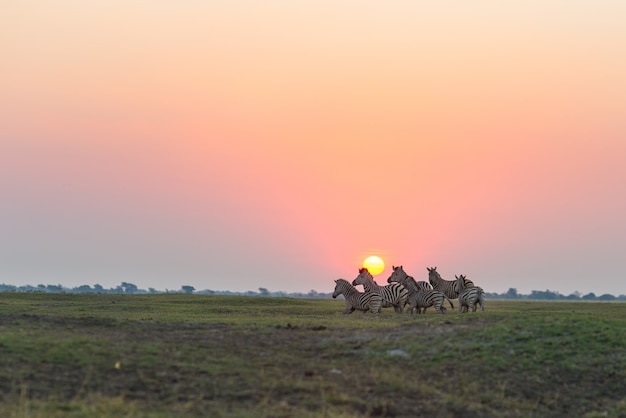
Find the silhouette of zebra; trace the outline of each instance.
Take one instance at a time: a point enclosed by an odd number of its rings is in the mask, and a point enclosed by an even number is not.
[[[448,298],[453,299],[457,299],[459,294],[460,289],[458,288],[456,280],[451,281],[442,279],[439,273],[436,271],[437,267],[427,268],[429,275],[429,281],[435,291],[436,290],[443,292]],[[464,279],[464,284],[466,288],[473,287],[474,283],[468,279]]]
[[[424,281],[416,281],[413,277],[408,275],[403,269],[402,265],[398,266],[392,266],[392,272],[390,276],[387,280],[387,283],[398,282],[404,286],[409,292],[421,290],[433,290],[433,288],[428,282]]]
[[[467,313],[471,307],[472,312],[476,312],[478,303],[481,307],[481,311],[484,311],[484,292],[482,288],[478,286],[468,287],[465,286],[466,279],[464,275],[456,276],[456,284],[460,291],[458,299],[459,305],[459,311],[462,313]]]
[[[346,306],[342,314],[350,314],[356,310],[363,311],[370,311],[371,313],[378,314],[381,312],[382,298],[380,294],[371,292],[367,293],[363,293],[359,291],[346,280],[342,279],[335,280],[336,285],[332,297],[335,298],[341,294],[344,295]]]
[[[359,269],[359,274],[352,283],[352,285],[363,285],[366,293],[368,292],[372,292],[380,294],[383,300],[382,307],[393,307],[396,313],[402,313],[406,304],[409,293],[401,284],[397,283],[389,284],[391,285],[380,286],[374,281],[373,277],[366,267]]]

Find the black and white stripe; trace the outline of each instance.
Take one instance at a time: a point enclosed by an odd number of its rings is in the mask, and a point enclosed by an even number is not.
[[[442,279],[440,275],[436,270],[437,266],[432,268],[427,268],[429,275],[429,281],[432,286],[434,290],[438,290],[445,294],[448,298],[453,299],[457,299],[459,295],[461,289],[457,286],[457,280],[453,280],[451,281]],[[473,287],[474,283],[469,280],[464,278],[464,284],[465,288]]]
[[[452,308],[454,308],[452,301],[441,292],[436,290],[422,290],[411,294],[408,300],[409,305],[408,312],[412,314],[414,309],[417,308],[417,314],[421,313],[425,314],[428,307],[433,306],[438,313],[444,314],[447,311],[443,304],[446,299]]]
[[[381,294],[383,301],[382,307],[393,307],[396,313],[402,313],[405,305],[409,296],[409,291],[400,284],[396,283],[384,286],[380,286],[374,281],[373,277],[366,267],[359,269],[359,274],[352,283],[352,285],[363,285],[366,293],[371,292]]]
[[[409,297],[407,300],[409,307],[408,312],[413,313],[414,308],[417,308],[417,314],[426,313],[427,306],[425,306],[422,312],[421,305],[429,303],[425,295],[416,295],[420,292],[425,291],[431,291],[433,290],[429,283],[422,281],[418,282],[411,276],[410,276],[404,271],[402,266],[392,266],[393,272],[387,280],[390,283],[397,282],[403,285],[409,292]]]
[[[335,298],[341,294],[343,294],[346,302],[346,307],[343,313],[346,314],[350,314],[356,310],[363,311],[370,311],[371,313],[378,314],[381,312],[382,298],[380,294],[372,292],[363,293],[359,291],[346,280],[342,279],[335,280],[336,285],[332,297]]]
[[[477,305],[480,305],[482,311],[484,311],[484,292],[482,288],[478,286],[466,287],[465,285],[466,279],[464,275],[456,276],[456,285],[461,290],[458,298],[459,306],[459,311],[462,313],[467,313],[471,308],[473,313],[477,311]]]
[[[422,290],[433,290],[432,286],[428,282],[424,281],[416,281],[413,277],[408,275],[403,269],[403,265],[399,266],[392,266],[392,273],[387,280],[388,283],[397,282],[403,285],[410,293]]]

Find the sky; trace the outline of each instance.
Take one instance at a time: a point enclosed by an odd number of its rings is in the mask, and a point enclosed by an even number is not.
[[[335,278],[354,279],[367,255],[380,255],[388,267],[374,278],[382,285],[396,264],[418,280],[427,280],[427,267],[436,267],[445,280],[462,273],[489,292],[544,290],[618,295],[626,293],[626,24],[626,2],[613,0],[583,1],[403,1],[264,1],[66,0],[54,1],[6,0],[0,4],[0,281],[15,285],[61,284],[68,287],[99,284],[107,288],[129,281],[144,289],[175,290],[186,284],[199,290],[333,292]]]

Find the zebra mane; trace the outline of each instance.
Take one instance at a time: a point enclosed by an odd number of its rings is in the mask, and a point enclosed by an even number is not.
[[[416,285],[417,285],[417,281],[415,280],[413,276],[408,276],[407,274],[406,280],[411,282]]]
[[[407,289],[411,288],[411,290],[415,291],[419,290],[419,288],[415,279],[414,278],[414,277],[407,275],[404,280],[404,284],[403,284]]]
[[[417,291],[420,289],[419,288],[415,280],[412,276],[410,276],[405,273],[404,277],[398,279],[397,283],[401,284],[402,286],[411,292]]]

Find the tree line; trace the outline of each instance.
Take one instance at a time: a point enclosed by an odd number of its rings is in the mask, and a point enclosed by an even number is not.
[[[280,291],[271,291],[261,286],[257,291],[234,292],[236,291],[198,290],[189,285],[182,285],[178,290],[158,290],[153,288],[143,289],[132,283],[122,282],[118,286],[107,289],[98,284],[92,286],[84,285],[70,288],[59,285],[46,285],[40,284],[36,286],[29,285],[19,286],[4,284],[0,284],[0,291],[11,292],[36,292],[59,293],[92,293],[115,294],[148,294],[173,293],[216,295],[263,296],[306,298],[331,298],[332,292],[325,293],[312,290],[305,293],[291,293]],[[505,293],[485,293],[486,298],[491,299],[526,300],[552,300],[575,301],[626,301],[626,295],[615,296],[611,294],[605,294],[597,295],[592,292],[585,294],[575,292],[568,295],[564,295],[556,291],[547,290],[543,291],[534,290],[527,294],[521,294],[514,288],[509,288]]]

